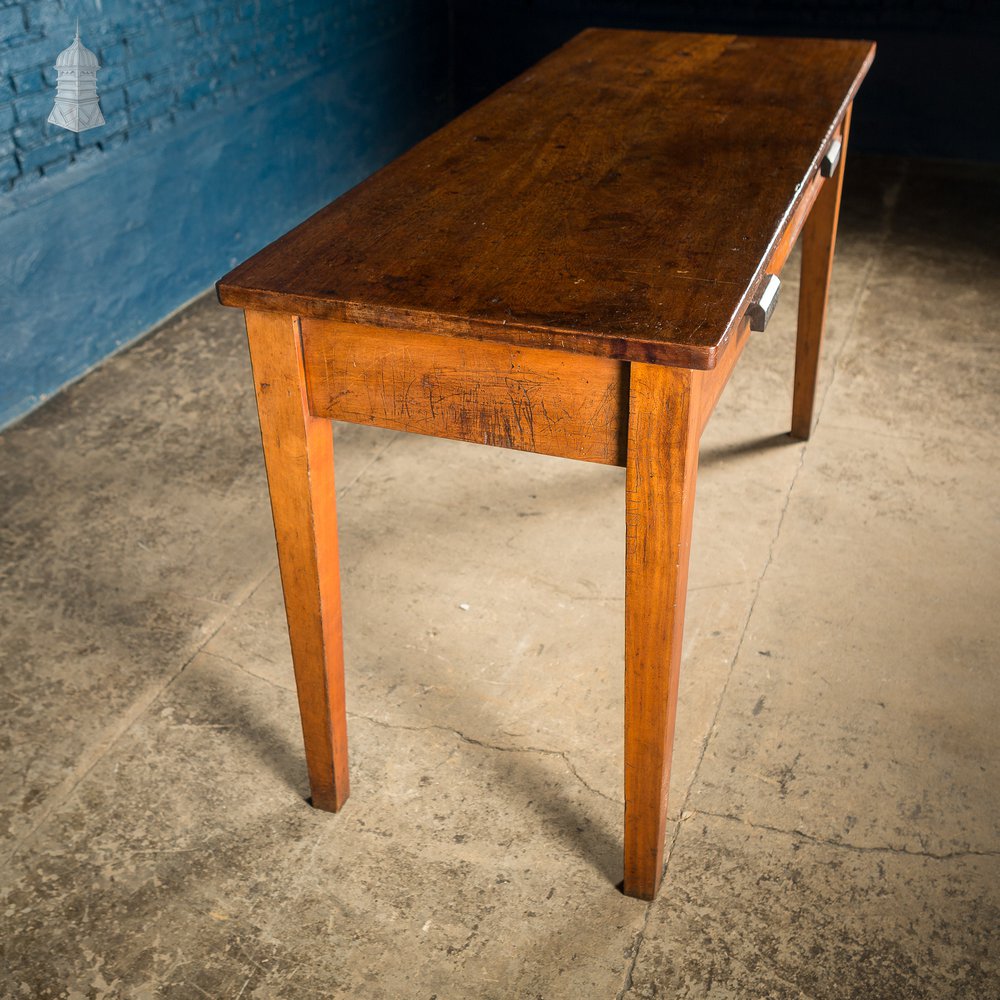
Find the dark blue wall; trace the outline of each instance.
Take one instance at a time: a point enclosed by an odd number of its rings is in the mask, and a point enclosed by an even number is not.
[[[105,0],[98,11],[95,0],[0,0],[0,426],[19,416],[214,283],[223,273],[440,124],[449,110],[448,8],[445,0]],[[52,106],[55,57],[71,40],[78,15],[82,39],[102,60],[98,83],[107,126],[76,135],[43,124]]]

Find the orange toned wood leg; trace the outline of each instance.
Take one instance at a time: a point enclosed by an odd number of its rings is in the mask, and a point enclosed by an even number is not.
[[[326,811],[339,811],[349,793],[338,552],[331,421],[310,416],[306,399],[298,318],[284,314],[246,311],[246,320],[285,604],[313,805]]]
[[[700,376],[687,370],[635,363],[631,365],[626,490],[625,703],[625,894],[647,900],[654,899],[662,876],[670,765],[676,709],[700,430]]]
[[[791,436],[798,439],[808,440],[812,427],[815,391],[821,346],[824,331],[840,204],[851,112],[850,106],[845,114],[840,158],[833,174],[823,185],[802,230],[802,252]]]

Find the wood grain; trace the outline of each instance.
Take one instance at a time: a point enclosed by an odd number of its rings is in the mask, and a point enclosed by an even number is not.
[[[621,362],[566,353],[404,331],[389,331],[327,321],[302,319],[306,382],[311,413],[329,418],[607,464],[624,465],[627,412],[627,367]]]
[[[396,329],[407,329],[702,369],[714,367],[719,347],[740,322],[766,264],[808,188],[821,156],[870,64],[875,47],[869,42],[768,38],[591,29],[579,36],[223,278],[218,290],[222,303]]]
[[[305,392],[298,319],[290,315],[247,311],[246,320],[261,432],[313,805],[328,811],[339,811],[349,794],[338,547],[334,479],[332,424],[309,414]]]
[[[824,332],[849,134],[851,108],[849,106],[844,117],[841,154],[833,176],[827,179],[802,229],[802,252],[792,416],[791,437],[808,440],[812,429],[814,402],[821,346]]]
[[[701,421],[699,372],[633,363],[632,367],[626,484],[625,703],[625,808],[624,893],[647,900],[654,899],[662,876],[670,765],[674,732]]]

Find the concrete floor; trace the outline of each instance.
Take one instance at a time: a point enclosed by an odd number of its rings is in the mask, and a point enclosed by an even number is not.
[[[983,998],[1000,996],[1000,852],[998,681],[1000,566],[997,315],[1000,310],[1000,171],[857,159],[850,165],[815,434],[807,446],[788,440],[797,261],[771,329],[754,338],[703,440],[664,890],[652,906],[621,896],[623,471],[338,424],[336,435],[354,796],[337,817],[310,809],[241,316],[206,298],[0,437],[0,651],[2,655],[2,996],[12,998],[604,998]]]

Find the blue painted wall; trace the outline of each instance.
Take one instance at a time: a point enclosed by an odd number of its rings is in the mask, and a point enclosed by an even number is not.
[[[0,426],[18,417],[215,282],[223,273],[439,125],[449,112],[449,37],[447,0],[0,0]],[[101,58],[98,85],[107,126],[76,135],[44,124],[53,102],[55,57],[71,40],[78,15],[83,42]]]

